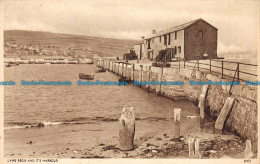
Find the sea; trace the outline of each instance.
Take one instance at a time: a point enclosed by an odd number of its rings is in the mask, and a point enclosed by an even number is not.
[[[119,85],[78,85],[79,77],[79,73],[94,74],[94,81],[104,81],[117,82],[119,77],[110,72],[99,73],[95,73],[96,65],[80,64],[54,64],[50,65],[42,64],[21,64],[18,66],[5,67],[4,72],[5,81],[14,81],[16,85],[4,86],[4,123],[5,129],[22,128],[28,128],[65,125],[78,124],[104,123],[118,121],[122,112],[123,107],[130,106],[135,107],[137,120],[154,120],[171,119],[173,116],[173,108],[185,108],[187,111],[191,108],[196,109],[195,105],[187,101],[180,102],[161,97],[155,94],[146,92],[145,90],[131,84],[125,86]],[[42,81],[69,81],[72,85],[21,85],[21,81]]]

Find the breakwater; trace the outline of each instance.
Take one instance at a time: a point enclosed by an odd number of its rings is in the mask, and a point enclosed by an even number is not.
[[[13,58],[5,58],[4,63],[15,64],[48,64],[46,63],[55,64],[92,64],[95,62],[91,59],[70,59],[72,58],[66,59],[62,58],[58,59],[29,59]]]
[[[149,63],[132,63],[116,61],[101,60],[96,63],[98,67],[102,67],[110,71],[127,80],[143,82],[150,82],[155,81],[159,82],[168,81],[180,81],[184,82],[184,85],[138,85],[148,91],[149,91],[173,100],[179,100],[183,99],[191,101],[198,105],[200,100],[200,96],[203,92],[203,85],[190,85],[190,81],[201,81],[230,82],[230,80],[222,78],[216,75],[192,69],[179,67],[154,67]],[[220,116],[221,110],[224,110],[224,105],[228,98],[230,97],[234,98],[234,102],[229,113],[224,120],[224,126],[223,128],[238,135],[243,139],[249,139],[252,141],[253,151],[257,152],[257,113],[258,106],[257,99],[257,87],[248,86],[241,82],[241,85],[217,85],[209,84],[205,94],[205,106],[204,111],[207,116],[215,120],[217,120]]]

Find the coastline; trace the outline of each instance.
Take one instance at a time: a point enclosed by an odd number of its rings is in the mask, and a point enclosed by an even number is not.
[[[5,137],[5,158],[189,158],[188,143],[189,138],[200,138],[200,152],[201,158],[243,158],[244,156],[245,142],[241,140],[238,136],[225,132],[225,134],[214,134],[214,121],[206,120],[204,127],[200,128],[199,123],[199,115],[196,109],[183,109],[181,117],[181,136],[180,140],[173,140],[173,119],[169,118],[160,118],[140,119],[136,120],[135,149],[131,151],[119,151],[118,146],[119,121],[97,122],[82,124],[60,125],[19,129],[7,129],[4,131]]]

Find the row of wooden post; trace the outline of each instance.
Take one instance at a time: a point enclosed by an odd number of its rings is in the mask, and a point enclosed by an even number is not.
[[[119,140],[119,149],[125,151],[133,150],[134,149],[134,145],[135,125],[135,108],[133,107],[124,107],[121,116],[119,120],[120,121]],[[189,152],[189,157],[192,158],[200,158],[199,147],[200,140],[197,138],[189,138],[188,142]],[[179,108],[174,108],[174,122],[173,126],[174,132],[174,139],[179,139],[180,137],[181,116],[181,109]],[[251,141],[249,140],[248,139],[246,143],[245,158],[252,158],[253,155],[252,150]]]
[[[124,107],[120,118],[119,121],[120,121],[119,140],[119,148],[122,150],[133,150],[134,148],[134,143],[135,125],[135,108],[133,107]],[[180,138],[180,134],[181,116],[181,109],[179,108],[174,108],[174,122],[173,126],[174,132],[174,138],[176,139]]]
[[[134,107],[124,107],[123,110],[120,120],[119,144],[119,146],[120,150],[132,150],[134,149],[134,145],[135,123],[135,111]],[[224,127],[224,122],[227,116],[231,109],[234,102],[234,98],[232,97],[228,97],[225,102],[223,107],[215,124],[215,132],[218,133],[222,133],[223,125]],[[202,92],[199,99],[199,104],[198,106],[200,110],[200,124],[202,127],[204,123],[205,111],[205,102],[207,94],[208,86],[208,85],[202,87]],[[173,127],[174,131],[174,138],[176,139],[180,137],[180,127],[181,109],[179,108],[174,108],[174,123]],[[199,158],[199,139],[190,138],[189,141],[189,156],[193,158]],[[246,158],[251,158],[253,154],[252,149],[251,140],[247,140],[246,144],[245,157]],[[148,80],[150,80],[151,72],[151,67],[149,67],[148,74]],[[133,63],[132,71],[133,81],[134,79],[134,67],[135,65]],[[141,77],[139,77],[139,82],[142,78],[142,68],[144,67],[141,67],[141,74],[140,72]],[[123,75],[123,66],[122,68],[122,77]],[[161,77],[158,79],[162,80],[162,77],[158,76]],[[149,86],[147,86],[148,90],[149,92]],[[162,71],[161,69],[161,75],[163,72]],[[103,64],[102,62],[103,66],[104,68],[104,62]],[[118,70],[118,75],[119,73],[119,68]]]

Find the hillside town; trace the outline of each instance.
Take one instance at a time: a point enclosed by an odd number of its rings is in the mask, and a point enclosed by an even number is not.
[[[4,57],[7,58],[30,58],[34,57],[41,58],[48,58],[52,57],[65,58],[87,59],[100,56],[102,52],[93,51],[86,48],[70,47],[66,49],[67,48],[61,48],[57,46],[53,45],[53,46],[50,45],[46,46],[27,44],[29,45],[23,44],[19,44],[15,42],[5,42],[4,45]]]

